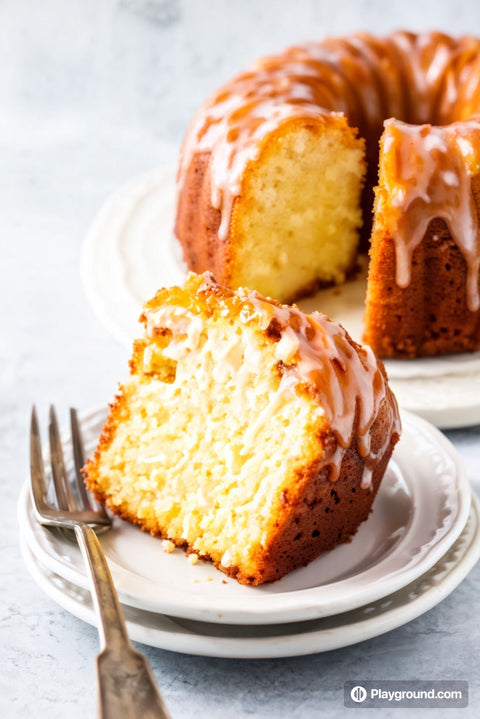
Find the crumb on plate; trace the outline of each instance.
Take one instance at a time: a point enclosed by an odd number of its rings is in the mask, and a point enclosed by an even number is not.
[[[163,551],[166,553],[171,553],[174,551],[175,547],[174,543],[169,540],[162,540]]]

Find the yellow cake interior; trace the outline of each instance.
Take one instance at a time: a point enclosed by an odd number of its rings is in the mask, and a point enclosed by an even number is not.
[[[362,223],[360,197],[365,171],[363,140],[356,138],[355,131],[340,122],[325,129],[324,120],[304,126],[292,123],[269,138],[261,153],[261,162],[251,163],[243,181],[241,194],[234,207],[232,219],[236,241],[230,248],[232,273],[231,287],[251,286],[264,295],[274,297],[285,303],[299,294],[299,287],[304,287],[304,294],[319,284],[340,284],[354,267],[358,244],[358,231]],[[268,227],[268,239],[264,234]]]

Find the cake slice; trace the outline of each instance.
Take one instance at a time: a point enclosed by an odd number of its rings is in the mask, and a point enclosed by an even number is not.
[[[88,488],[115,513],[207,560],[240,583],[256,585],[276,580],[351,537],[368,514],[400,431],[397,407],[382,366],[370,349],[354,343],[343,328],[319,313],[307,316],[296,307],[286,307],[246,289],[233,291],[218,285],[210,274],[188,276],[184,286],[161,290],[146,305],[141,319],[146,329],[144,338],[134,343],[130,378],[120,387],[93,458],[83,470]]]

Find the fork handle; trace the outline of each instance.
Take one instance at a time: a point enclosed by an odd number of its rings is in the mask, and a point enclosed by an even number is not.
[[[171,719],[158,690],[145,656],[133,647],[129,639],[123,615],[109,569],[99,541],[93,529],[89,525],[83,524],[75,526],[76,537],[90,575],[91,589],[98,620],[102,650],[97,658],[97,675],[99,695],[98,715],[100,719]]]

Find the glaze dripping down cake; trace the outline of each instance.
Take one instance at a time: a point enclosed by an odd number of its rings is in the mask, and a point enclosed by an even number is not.
[[[371,345],[381,357],[411,357],[469,351],[480,347],[479,277],[480,265],[480,251],[477,207],[480,207],[480,121],[457,122],[445,127],[413,126],[394,121],[387,121],[381,143],[379,186],[375,190],[375,215],[371,241],[369,274],[366,302],[364,341]]]
[[[87,487],[113,512],[203,558],[242,583],[253,585],[274,581],[340,543],[348,541],[368,515],[400,430],[398,411],[383,368],[370,349],[354,343],[342,327],[318,312],[307,316],[297,308],[285,306],[244,289],[234,291],[220,286],[208,273],[203,276],[190,274],[184,286],[160,290],[144,309],[145,337],[134,344],[130,376],[115,399],[95,454],[84,470]]]
[[[197,272],[212,270],[220,283],[233,287],[248,286],[286,303],[326,284],[340,284],[355,270],[359,246],[366,250],[373,220],[364,338],[380,357],[412,357],[480,349],[479,271],[480,241],[478,222],[480,191],[480,40],[469,36],[456,39],[442,33],[396,32],[382,39],[365,33],[292,47],[281,54],[261,59],[249,70],[232,79],[209,97],[195,115],[185,136],[179,164],[176,232],[189,268]]]

